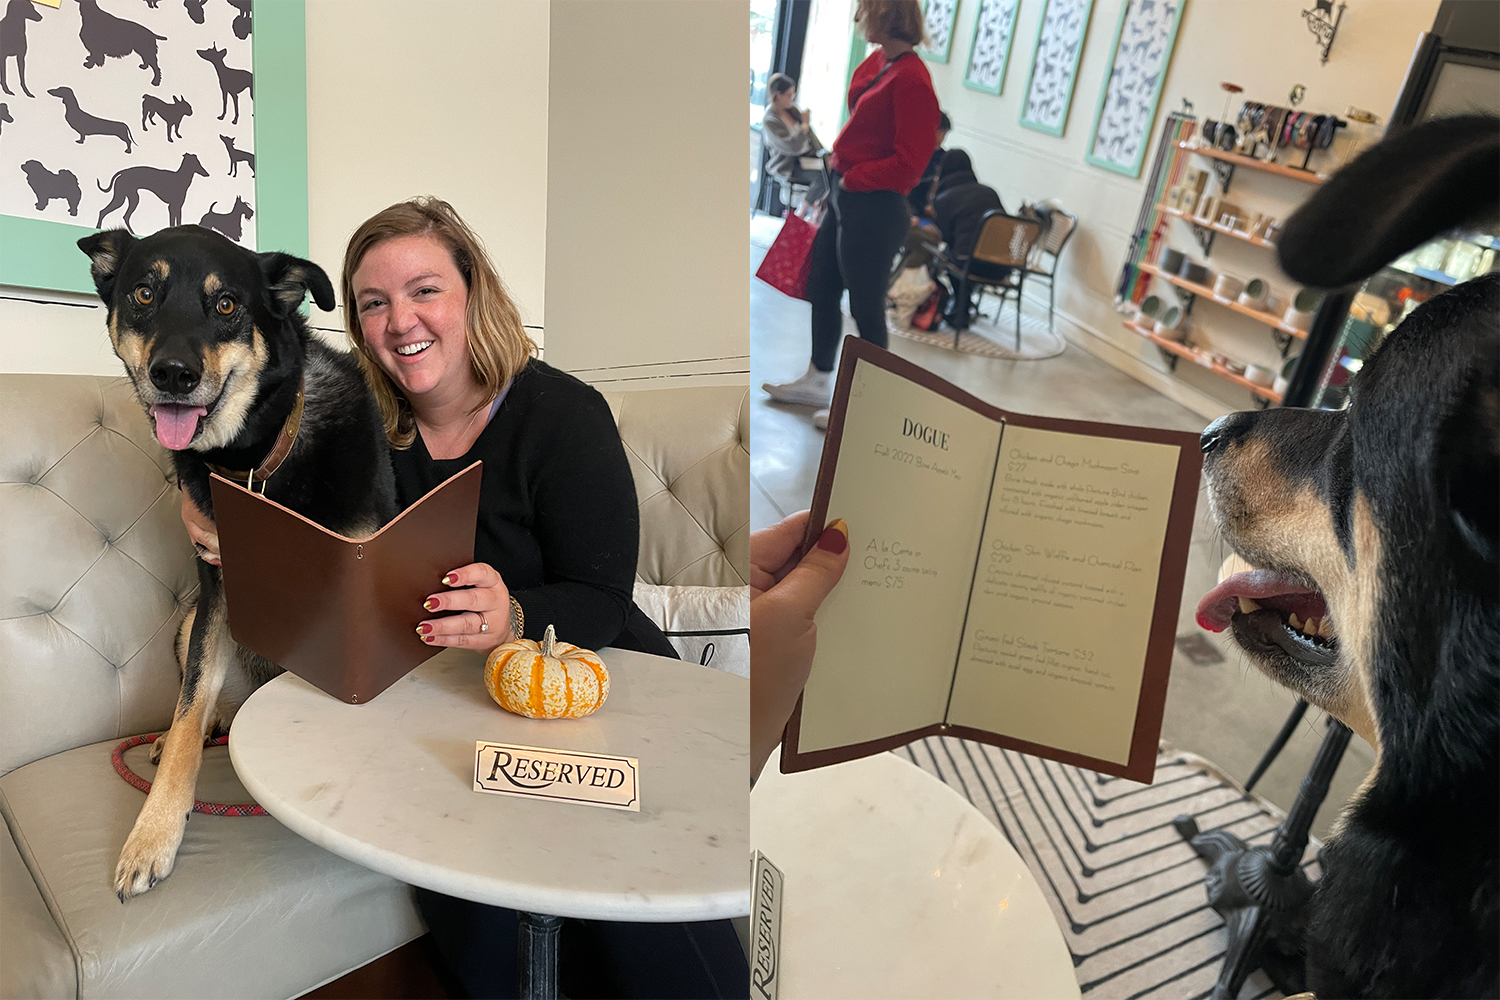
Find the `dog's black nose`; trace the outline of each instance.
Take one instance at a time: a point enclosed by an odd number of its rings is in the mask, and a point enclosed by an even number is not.
[[[1200,448],[1203,453],[1208,454],[1218,448],[1230,438],[1230,424],[1234,415],[1232,414],[1218,418],[1209,425],[1200,435]]]
[[[201,380],[201,373],[195,370],[181,360],[170,359],[153,362],[150,368],[150,377],[153,384],[160,390],[167,393],[184,395],[192,392]]]

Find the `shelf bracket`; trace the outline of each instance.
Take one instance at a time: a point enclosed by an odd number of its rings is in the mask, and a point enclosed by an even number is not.
[[[1273,338],[1280,352],[1280,356],[1284,359],[1288,357],[1290,350],[1295,340],[1293,336],[1284,332],[1273,328],[1272,333]]]
[[[1169,370],[1175,372],[1180,356],[1162,347],[1158,346],[1158,350],[1167,366]]]
[[[1184,316],[1190,315],[1197,297],[1196,293],[1182,287],[1174,284],[1173,289],[1181,304],[1181,309]]]
[[[1236,169],[1236,164],[1215,158],[1211,158],[1210,162],[1220,182],[1221,188],[1221,194],[1228,194],[1231,181]]]
[[[1216,231],[1206,226],[1190,221],[1190,226],[1196,240],[1200,246],[1205,256],[1209,256],[1216,235]]]
[[[1270,400],[1257,394],[1252,397],[1255,401],[1255,405],[1258,410],[1264,410],[1270,408]]]

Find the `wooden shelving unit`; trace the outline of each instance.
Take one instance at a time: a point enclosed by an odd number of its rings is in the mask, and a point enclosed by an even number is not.
[[[1182,219],[1197,227],[1224,234],[1251,244],[1272,250],[1276,249],[1276,244],[1259,237],[1215,223],[1209,223],[1188,214],[1178,209],[1171,208],[1164,204],[1159,204],[1155,207],[1164,214]]]
[[[1210,147],[1196,147],[1186,142],[1179,142],[1178,147],[1183,150],[1239,167],[1255,170],[1309,183],[1320,184],[1327,180],[1328,175],[1273,163],[1267,163],[1255,158],[1235,153],[1226,152]]]
[[[1278,316],[1243,305],[1236,301],[1217,297],[1210,286],[1195,283],[1165,271],[1153,263],[1141,262],[1138,266],[1143,270],[1184,290],[1249,317],[1292,337],[1305,340],[1308,333],[1286,323]]]
[[[1233,372],[1223,365],[1212,361],[1203,353],[1187,345],[1164,338],[1137,323],[1127,320],[1122,323],[1127,328],[1151,341],[1163,350],[1179,357],[1184,358],[1249,391],[1273,405],[1279,405],[1282,397],[1271,389],[1253,383]]]

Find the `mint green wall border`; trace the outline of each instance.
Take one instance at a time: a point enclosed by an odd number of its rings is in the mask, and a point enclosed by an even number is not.
[[[959,8],[963,0],[955,0],[948,26],[948,45],[940,51],[921,47],[917,49],[919,55],[926,61],[945,64],[949,61]],[[929,0],[922,0],[921,7],[925,23],[926,8]]]
[[[1124,0],[1110,50],[1085,157],[1086,163],[1134,178],[1138,177],[1147,151],[1151,143],[1151,135],[1160,98],[1175,49],[1175,40],[1187,0],[1177,0],[1174,17],[1166,43],[1166,50],[1155,90],[1152,96],[1150,110],[1142,139],[1134,163],[1128,168],[1096,156],[1092,153],[1107,97],[1125,21],[1132,5],[1140,0]]]
[[[254,0],[252,47],[255,79],[254,117],[255,121],[257,246],[261,248],[282,250],[305,257],[309,254],[307,176],[305,21],[304,0]],[[0,215],[0,285],[86,293],[95,292],[86,260],[75,241],[96,231],[90,227]]]
[[[1036,60],[1046,23],[1046,16],[1051,0],[1047,0],[1040,18],[1025,89],[1022,97],[1019,124],[1029,129],[1058,137],[1064,135],[1070,111],[1079,67],[1091,24],[1093,0],[1088,0],[1083,17],[1083,30],[1070,72],[1068,87],[1061,123],[1056,129],[1026,118],[1025,114],[1036,66]]]
[[[1006,41],[998,83],[993,90],[970,81],[970,74],[979,37],[979,20],[985,4],[985,0],[975,0],[975,10],[969,57],[965,70],[963,86],[976,91],[998,95],[1002,94],[1010,56],[1013,47],[1015,30],[1018,19],[1021,0],[1017,0],[1012,10],[1010,28]]]

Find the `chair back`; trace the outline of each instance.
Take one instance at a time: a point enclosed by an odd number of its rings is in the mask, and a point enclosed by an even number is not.
[[[1040,250],[1055,257],[1059,257],[1064,247],[1077,227],[1077,217],[1060,209],[1052,209],[1049,227],[1038,243]]]
[[[1003,266],[1016,267],[1025,267],[1032,248],[1040,235],[1040,225],[1036,220],[1007,215],[1002,211],[992,211],[985,214],[982,220],[980,233],[972,254],[972,259]]]

